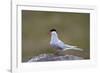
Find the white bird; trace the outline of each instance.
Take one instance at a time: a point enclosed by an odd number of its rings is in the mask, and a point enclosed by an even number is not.
[[[66,44],[59,39],[57,33],[55,29],[51,29],[50,32],[51,36],[50,45],[51,47],[62,51],[69,50],[69,49],[82,51],[84,50],[77,47],[78,46],[74,46],[67,44]]]

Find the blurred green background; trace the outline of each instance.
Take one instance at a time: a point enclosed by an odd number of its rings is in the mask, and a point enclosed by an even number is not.
[[[50,40],[50,35],[48,35],[49,30],[53,28],[55,28],[57,30],[59,38],[66,43],[69,44],[77,46],[80,48],[84,49],[84,51],[82,52],[72,51],[72,55],[73,54],[78,54],[80,56],[84,57],[85,59],[89,59],[90,55],[90,37],[89,39],[90,35],[90,14],[88,13],[79,13],[63,12],[54,12],[40,11],[36,11],[22,10],[22,62],[24,62],[28,61],[31,57],[36,56],[43,53],[54,53],[55,51],[55,49],[51,48],[49,44]],[[69,53],[71,53],[71,51],[67,53],[71,54]]]

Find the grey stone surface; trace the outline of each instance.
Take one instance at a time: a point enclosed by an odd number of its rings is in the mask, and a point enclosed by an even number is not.
[[[52,54],[40,54],[40,55],[32,57],[28,62],[36,62],[49,61],[58,61],[71,60],[83,60],[83,58],[81,57],[76,56],[72,55],[69,55],[59,56]]]

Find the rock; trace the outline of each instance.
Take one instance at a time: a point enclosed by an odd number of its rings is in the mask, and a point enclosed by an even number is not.
[[[40,54],[40,55],[32,57],[28,62],[36,62],[49,61],[58,61],[71,60],[83,60],[83,58],[81,57],[76,56],[72,55],[69,55],[59,56],[52,54]]]

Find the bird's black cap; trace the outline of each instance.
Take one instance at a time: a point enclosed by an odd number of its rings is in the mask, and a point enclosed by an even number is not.
[[[56,29],[51,29],[50,32],[56,31]]]

